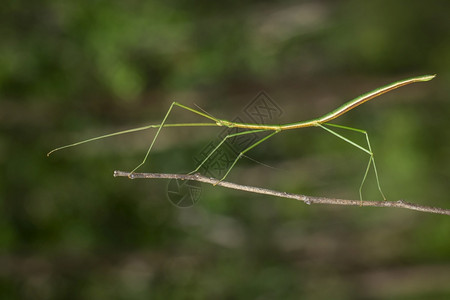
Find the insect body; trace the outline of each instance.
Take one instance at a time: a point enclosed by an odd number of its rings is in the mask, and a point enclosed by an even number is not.
[[[127,130],[104,135],[85,140],[57,148],[49,152],[47,156],[58,150],[109,137],[154,128],[158,129],[152,141],[142,162],[130,172],[132,178],[132,174],[146,162],[149,155],[162,128],[167,127],[202,126],[223,126],[231,128],[238,128],[247,129],[247,131],[240,132],[227,135],[207,156],[191,173],[197,172],[202,166],[219,148],[227,139],[242,135],[268,131],[270,133],[239,153],[225,174],[219,181],[219,182],[225,179],[240,158],[247,152],[281,131],[309,127],[319,127],[363,151],[369,155],[369,161],[359,189],[359,195],[362,202],[362,189],[371,165],[373,166],[377,184],[380,193],[385,200],[387,200],[382,191],[368,134],[365,130],[329,123],[331,121],[360,105],[370,100],[383,94],[398,88],[412,83],[429,81],[435,77],[435,75],[426,75],[398,81],[376,89],[368,93],[362,95],[345,103],[336,109],[318,118],[306,121],[281,125],[252,124],[232,122],[227,120],[219,119],[200,111],[181,104],[177,102],[173,102],[169,108],[165,116],[160,124],[144,126]],[[166,121],[172,110],[175,106],[185,109],[212,121],[211,123],[189,123],[167,124]],[[362,146],[339,134],[329,127],[333,127],[358,132],[365,135],[367,143],[367,147]]]

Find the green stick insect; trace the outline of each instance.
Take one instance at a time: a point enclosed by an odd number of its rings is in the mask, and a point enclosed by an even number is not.
[[[197,172],[219,148],[227,139],[238,136],[255,133],[266,132],[270,133],[239,153],[225,174],[218,182],[223,181],[228,175],[237,162],[244,154],[281,131],[295,129],[310,127],[318,127],[349,143],[355,147],[363,151],[369,155],[369,161],[364,174],[359,190],[360,199],[362,202],[362,189],[367,177],[371,165],[373,165],[375,175],[378,189],[384,200],[387,200],[381,188],[375,161],[368,134],[365,130],[334,124],[328,123],[331,121],[348,112],[358,106],[370,100],[383,94],[398,88],[412,83],[429,81],[435,77],[435,75],[425,75],[398,81],[376,89],[351,100],[334,110],[318,118],[306,121],[281,125],[271,125],[259,124],[239,123],[217,118],[203,112],[186,106],[176,102],[172,103],[160,124],[145,126],[108,134],[88,139],[51,150],[47,155],[48,156],[56,151],[101,139],[123,134],[145,130],[157,127],[157,131],[152,141],[142,162],[130,172],[130,178],[133,178],[133,173],[145,163],[163,127],[208,126],[214,126],[247,129],[245,131],[229,134],[222,140],[190,174]],[[212,121],[211,123],[188,123],[166,124],[167,119],[172,110],[175,106],[192,112]],[[362,146],[339,134],[331,129],[330,127],[338,128],[361,133],[365,135],[367,143],[367,147]]]

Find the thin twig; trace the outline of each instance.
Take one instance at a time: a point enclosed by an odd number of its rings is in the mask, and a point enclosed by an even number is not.
[[[140,178],[151,179],[173,179],[197,181],[227,188],[261,194],[269,195],[283,198],[287,198],[302,201],[306,204],[322,204],[341,205],[354,206],[377,207],[388,207],[401,208],[437,214],[450,215],[450,209],[445,209],[436,207],[424,206],[407,202],[402,200],[394,201],[370,201],[350,200],[332,198],[316,197],[277,191],[258,187],[237,184],[225,181],[220,181],[214,178],[204,176],[197,173],[192,175],[180,174],[154,173],[133,173],[121,171],[114,171],[114,177],[128,177],[132,179]]]

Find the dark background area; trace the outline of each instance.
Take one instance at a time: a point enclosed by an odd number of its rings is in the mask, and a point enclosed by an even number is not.
[[[450,75],[450,2],[442,0],[312,1],[80,1],[8,1],[0,11],[0,167],[0,299],[423,299],[448,299],[450,295],[450,217],[395,209],[322,206],[202,185],[200,200],[190,208],[178,208],[168,201],[168,180],[133,180],[112,177],[113,170],[132,170],[142,159],[156,131],[152,130],[120,136],[61,151],[47,158],[46,153],[52,148],[102,134],[160,122],[173,100],[193,108],[197,105],[216,117],[230,120],[239,117],[247,122],[245,110],[263,90],[283,112],[269,122],[290,123],[318,117],[359,95],[390,82],[423,74],[438,74],[433,81],[406,86],[367,103],[334,122],[369,131],[383,188],[389,201],[401,199],[420,204],[450,208],[448,193],[450,165],[450,101],[448,96]],[[358,200],[358,188],[368,159],[367,155],[317,127],[280,133],[247,154],[254,160],[242,159],[230,173],[229,181],[294,193]],[[195,160],[209,142],[217,141],[221,128],[165,128],[141,171],[184,173],[196,168]],[[190,112],[175,108],[168,122],[205,122]],[[364,190],[365,199],[381,200],[371,173]],[[341,132],[364,144],[364,136]]]

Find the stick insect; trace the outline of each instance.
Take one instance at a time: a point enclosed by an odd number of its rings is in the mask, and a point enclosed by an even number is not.
[[[204,112],[197,110],[176,102],[172,103],[160,124],[144,126],[108,134],[88,139],[51,150],[47,155],[48,156],[56,151],[101,139],[123,134],[155,128],[158,129],[141,163],[130,172],[130,178],[133,178],[133,173],[145,163],[163,127],[206,126],[212,126],[247,129],[245,131],[229,134],[222,140],[190,174],[197,172],[220,147],[227,139],[242,135],[264,132],[270,133],[254,143],[239,153],[223,177],[218,182],[223,181],[228,175],[238,161],[244,154],[275,135],[282,131],[310,127],[318,127],[345,141],[369,155],[369,160],[361,183],[359,189],[359,197],[362,202],[362,189],[372,164],[378,189],[384,200],[387,200],[381,188],[373,152],[368,135],[365,130],[334,124],[328,123],[358,106],[372,99],[390,91],[409,84],[419,82],[425,82],[432,79],[437,75],[426,75],[397,81],[376,89],[351,100],[345,103],[336,109],[318,118],[313,119],[301,122],[278,125],[253,124],[232,122],[227,120],[214,117]],[[187,123],[165,124],[168,117],[175,106],[194,113],[212,121],[209,123]],[[351,140],[332,130],[332,127],[360,133],[364,135],[367,143],[366,147],[359,144]]]

